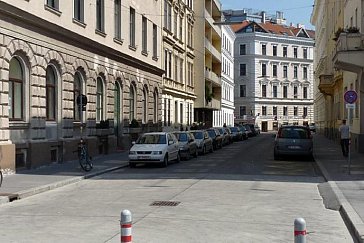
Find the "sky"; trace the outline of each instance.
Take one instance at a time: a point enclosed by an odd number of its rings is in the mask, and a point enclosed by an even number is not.
[[[291,22],[295,25],[300,24],[304,24],[307,29],[314,29],[310,22],[310,19],[313,8],[314,0],[220,0],[223,10],[232,9],[236,10],[240,10],[244,8],[249,8],[255,10],[264,11],[268,14],[274,14],[275,16],[276,11],[282,11],[286,20],[286,24],[289,25]]]

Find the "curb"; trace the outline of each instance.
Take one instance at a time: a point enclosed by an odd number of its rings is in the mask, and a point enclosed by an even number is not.
[[[324,177],[330,186],[338,201],[340,205],[339,211],[341,216],[346,224],[348,228],[349,232],[353,233],[353,237],[354,236],[356,241],[360,243],[364,243],[364,224],[362,220],[354,209],[343,194],[337,185],[337,184],[331,177],[326,169],[323,165],[321,161],[315,158],[315,160],[319,167]]]
[[[58,188],[68,185],[76,183],[81,181],[87,179],[106,173],[114,171],[128,166],[128,162],[124,162],[122,165],[105,169],[87,174],[82,176],[78,176],[73,178],[60,181],[37,187],[24,190],[13,194],[17,194],[16,198],[11,200],[9,197],[5,196],[1,196],[0,199],[0,206],[3,204],[9,203],[9,202],[22,199],[38,194]]]

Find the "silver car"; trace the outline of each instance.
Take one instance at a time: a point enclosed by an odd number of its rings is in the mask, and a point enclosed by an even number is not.
[[[129,166],[134,168],[137,163],[158,163],[165,167],[169,164],[169,161],[173,160],[180,161],[179,144],[177,139],[173,133],[165,132],[154,132],[152,133],[146,133],[140,136],[136,142],[133,142],[133,146],[130,148],[129,155]]]
[[[309,129],[305,126],[283,126],[279,128],[279,129],[276,135],[274,145],[274,158],[275,160],[279,159],[281,155],[290,155],[307,156],[312,158],[313,154],[313,143],[311,134]]]
[[[205,154],[208,152],[206,151],[213,152],[214,148],[213,147],[213,143],[212,139],[209,135],[207,131],[203,130],[193,130],[195,131],[191,131],[191,132],[194,136],[198,146],[198,150],[200,154]]]
[[[180,154],[181,158],[188,159],[190,159],[192,156],[196,158],[198,155],[197,142],[196,142],[194,137],[191,132],[185,131],[181,131],[179,132],[174,132],[174,134],[178,140],[179,144]]]

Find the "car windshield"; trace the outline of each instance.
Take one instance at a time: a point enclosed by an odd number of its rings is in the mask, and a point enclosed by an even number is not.
[[[148,135],[144,135],[139,138],[136,143],[139,144],[166,144],[166,136],[161,134],[146,134]]]
[[[216,136],[215,131],[211,130],[208,130],[208,133],[210,137],[214,138]]]
[[[224,134],[224,130],[221,128],[219,129],[218,129],[220,133],[220,134]]]
[[[203,133],[201,132],[193,132],[194,137],[197,139],[203,139]]]
[[[238,129],[236,127],[232,127],[229,129],[233,132],[238,132]]]
[[[282,128],[279,133],[278,136],[280,138],[297,139],[306,139],[310,138],[310,135],[307,129],[305,128],[293,127],[289,127],[291,128]]]
[[[246,130],[244,126],[241,126],[240,129],[241,131],[245,132]]]
[[[175,133],[176,138],[177,136],[178,141],[183,142],[184,142],[188,141],[188,137],[186,133]]]

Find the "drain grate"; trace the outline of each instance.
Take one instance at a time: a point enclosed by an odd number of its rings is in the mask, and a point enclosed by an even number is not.
[[[152,206],[176,206],[180,204],[180,202],[176,201],[154,201],[154,202],[149,205]]]

